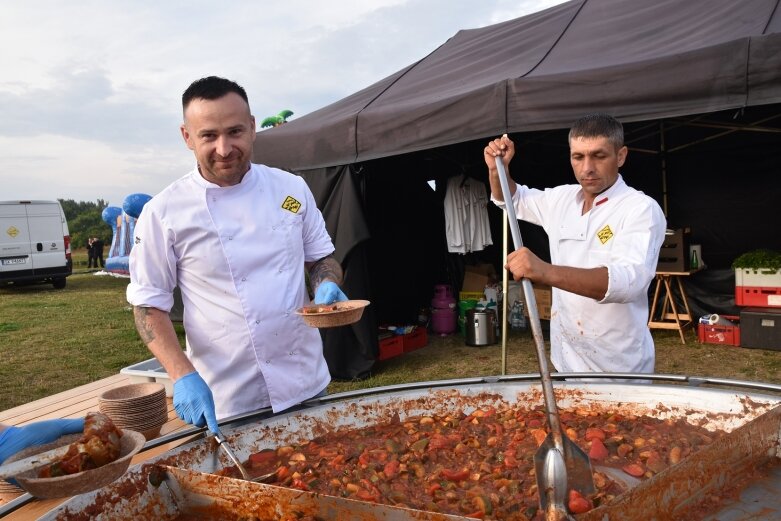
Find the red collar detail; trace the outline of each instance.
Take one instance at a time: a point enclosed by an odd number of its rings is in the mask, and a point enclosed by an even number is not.
[[[608,197],[606,197],[602,199],[596,202],[595,202],[594,206],[598,206],[607,201],[608,201]]]

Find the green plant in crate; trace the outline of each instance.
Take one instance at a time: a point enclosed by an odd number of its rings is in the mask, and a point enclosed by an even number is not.
[[[781,270],[781,253],[775,251],[764,249],[758,249],[742,254],[733,261],[732,269],[747,269],[757,271],[764,274],[773,274]]]

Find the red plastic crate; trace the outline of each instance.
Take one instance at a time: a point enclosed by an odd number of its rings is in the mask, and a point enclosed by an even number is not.
[[[408,334],[402,335],[403,343],[403,352],[406,353],[419,349],[427,345],[427,332],[425,328],[421,327],[417,327],[414,331]]]
[[[402,336],[395,335],[385,338],[381,338],[379,341],[379,353],[378,360],[384,360],[402,355],[404,351],[403,341]]]
[[[736,305],[740,306],[761,307],[781,307],[781,287],[735,286],[735,295]]]
[[[698,337],[700,343],[724,344],[725,345],[740,346],[740,329],[739,325],[730,326],[731,325],[711,325],[698,323]],[[721,315],[723,318],[739,324],[740,317],[731,315]]]

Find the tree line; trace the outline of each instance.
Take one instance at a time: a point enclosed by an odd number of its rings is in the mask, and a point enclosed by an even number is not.
[[[86,249],[89,237],[99,237],[107,247],[111,245],[113,230],[102,218],[102,212],[109,204],[104,200],[98,198],[96,202],[78,201],[70,199],[58,199],[66,217],[71,238],[71,249]]]

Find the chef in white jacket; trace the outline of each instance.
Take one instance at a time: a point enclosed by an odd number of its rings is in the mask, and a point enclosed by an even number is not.
[[[217,433],[217,420],[269,406],[277,413],[325,391],[330,379],[318,330],[306,326],[294,310],[309,303],[305,278],[307,272],[318,303],[325,304],[348,299],[340,289],[342,269],[332,255],[334,248],[312,194],[302,178],[286,172],[250,162],[256,127],[244,88],[225,78],[209,77],[195,81],[183,94],[182,137],[197,159],[197,166],[146,203],[135,227],[127,299],[134,307],[135,322],[140,336],[174,381],[174,406],[181,419]],[[182,350],[169,315],[176,285],[181,289],[187,350]]]
[[[618,171],[627,157],[622,124],[607,114],[588,115],[575,122],[569,133],[570,161],[578,184],[566,185],[540,190],[518,185],[509,179],[512,201],[518,218],[542,226],[549,236],[551,263],[544,262],[525,247],[508,254],[507,266],[516,281],[526,277],[533,282],[553,286],[550,330],[551,360],[558,372],[654,372],[655,348],[647,323],[648,317],[648,288],[653,278],[666,226],[666,220],[660,207],[653,199],[627,185]],[[507,169],[515,153],[514,143],[505,135],[488,143],[484,150],[484,158],[488,167],[493,201],[500,206],[504,204],[495,158],[501,156]]]

